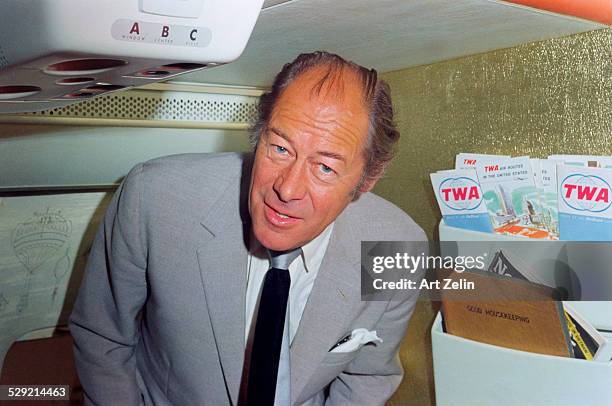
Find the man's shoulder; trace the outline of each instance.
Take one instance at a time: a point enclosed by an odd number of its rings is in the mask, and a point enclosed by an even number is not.
[[[221,153],[215,154],[189,153],[159,157],[137,165],[131,170],[124,182],[124,190],[137,191],[142,194],[142,202],[149,207],[174,207],[175,212],[181,208],[197,207],[203,210],[211,206],[226,192],[239,196],[241,184],[246,170],[250,174],[250,155],[243,153]]]
[[[185,189],[206,191],[211,189],[218,189],[241,178],[245,170],[250,171],[251,153],[190,153],[171,155],[155,158],[137,165],[131,170],[127,177],[127,183],[142,182],[144,188],[156,190],[160,189],[177,192]]]
[[[414,220],[399,207],[385,199],[371,192],[361,195],[359,199],[349,205],[343,214],[343,220],[347,221],[354,233],[358,234],[361,240],[416,241],[422,241],[428,239],[425,233],[422,229]]]
[[[142,164],[142,171],[149,175],[153,175],[155,179],[163,179],[174,175],[189,176],[196,176],[199,178],[213,177],[218,180],[227,179],[232,179],[241,174],[242,166],[249,158],[249,154],[245,153],[231,152],[226,153],[188,153],[165,156],[149,160]]]

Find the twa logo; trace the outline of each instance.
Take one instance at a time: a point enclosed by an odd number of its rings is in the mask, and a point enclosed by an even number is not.
[[[560,194],[565,203],[574,210],[594,212],[602,212],[608,209],[611,205],[610,194],[611,190],[610,186],[605,180],[600,177],[592,175],[574,174],[566,177],[562,182],[560,186]]]
[[[439,195],[443,203],[448,207],[454,210],[461,211],[469,211],[478,208],[482,202],[482,195],[479,184],[470,178],[464,177],[457,178],[448,178],[441,182],[439,189]]]

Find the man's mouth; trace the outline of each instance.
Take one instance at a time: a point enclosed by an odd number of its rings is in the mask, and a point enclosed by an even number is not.
[[[292,216],[288,214],[279,211],[269,205],[264,203],[264,212],[267,220],[273,225],[280,227],[285,227],[290,226],[298,222],[300,218]]]

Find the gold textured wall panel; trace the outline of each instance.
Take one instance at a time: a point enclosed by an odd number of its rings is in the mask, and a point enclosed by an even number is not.
[[[612,28],[550,40],[381,75],[392,87],[397,122],[402,132],[398,156],[375,191],[400,205],[408,213],[432,236],[440,217],[428,176],[433,171],[453,168],[455,153],[462,152],[525,155],[542,158],[555,153],[592,154],[612,154]]]
[[[612,28],[563,38],[534,43],[382,75],[391,85],[397,121],[402,133],[398,156],[376,188],[376,192],[399,205],[425,229],[431,238],[437,236],[435,230],[440,217],[428,174],[437,170],[454,168],[454,155],[460,152],[524,155],[543,157],[556,153],[589,154],[612,154]],[[434,304],[419,302],[400,352],[406,375],[398,391],[388,404],[393,406],[435,405],[429,329],[437,308]]]

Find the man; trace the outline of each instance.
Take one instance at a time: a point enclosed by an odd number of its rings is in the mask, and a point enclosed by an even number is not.
[[[77,367],[88,400],[95,404],[218,405],[240,404],[311,405],[328,404],[383,405],[399,385],[403,373],[397,353],[417,296],[391,301],[362,301],[360,295],[360,244],[362,240],[426,240],[423,231],[402,211],[370,192],[392,156],[399,135],[392,123],[392,109],[388,87],[372,72],[325,51],[300,56],[278,73],[271,91],[261,98],[259,119],[254,132],[255,158],[229,154],[207,155],[189,154],[157,159],[135,167],[117,191],[98,233],[71,321]],[[290,256],[287,266],[278,268],[273,261]],[[368,337],[358,344],[356,330]]]

